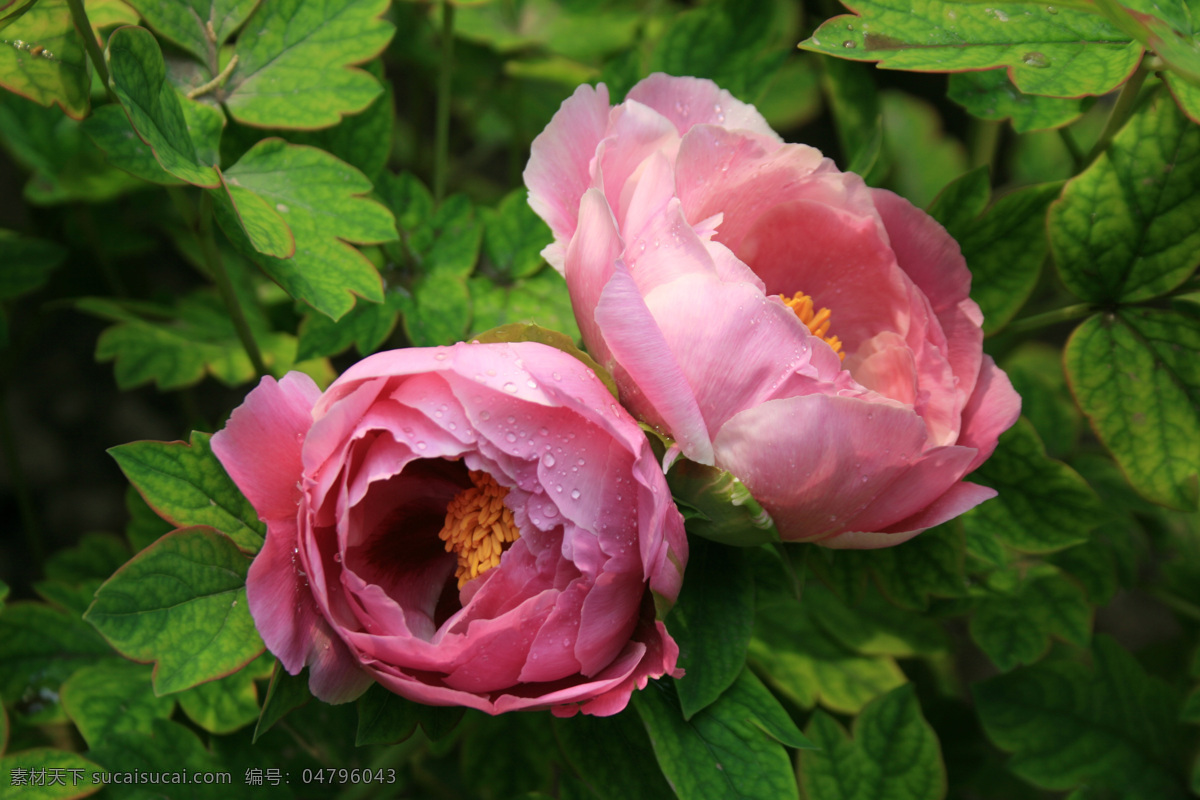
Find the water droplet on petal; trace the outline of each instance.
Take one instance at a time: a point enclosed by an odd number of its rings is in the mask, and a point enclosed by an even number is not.
[[[490,412],[485,410],[480,412],[480,419],[485,421],[490,418]]]
[[[505,438],[508,442],[512,443],[516,442],[517,438],[516,433],[510,432],[506,434]]]
[[[556,461],[552,454],[546,453],[542,459],[542,463],[548,468],[555,466]]]
[[[514,383],[508,382],[503,385],[504,390],[510,393],[516,393],[517,387]]]
[[[571,495],[572,499],[579,499],[581,495],[580,491],[576,489],[571,492]]]

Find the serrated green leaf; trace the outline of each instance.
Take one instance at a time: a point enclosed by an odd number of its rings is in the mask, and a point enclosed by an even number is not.
[[[894,656],[898,657],[931,656],[948,652],[949,644],[944,631],[938,623],[928,617],[896,607],[885,600],[876,592],[868,590],[858,602],[852,605],[848,604],[818,582],[810,582],[804,588],[802,602],[811,612],[811,617],[824,632],[854,652],[869,656]]]
[[[1050,240],[1060,275],[1069,289],[1084,300],[1097,303],[1130,302],[1156,297],[1178,286],[1194,271],[1200,254],[1200,228],[1193,223],[1200,215],[1200,127],[1190,123],[1161,91],[1139,108],[1100,158],[1083,173],[1068,182],[1061,199],[1052,206],[1049,217]]]
[[[188,0],[181,2],[170,0],[128,0],[149,26],[161,36],[193,54],[212,69],[217,64],[217,54],[221,47],[256,7],[260,0]]]
[[[246,604],[245,577],[250,562],[231,539],[209,528],[195,527],[172,532],[136,556],[102,586],[85,617],[122,655],[145,662],[155,661],[154,688],[159,695],[180,691],[235,671],[264,651]]]
[[[410,342],[415,346],[447,345],[461,340],[465,337],[471,317],[471,299],[465,278],[448,272],[439,270],[422,276],[414,285],[411,298],[402,298],[403,325]]]
[[[566,758],[593,793],[604,800],[660,800],[671,796],[672,791],[659,768],[645,729],[634,710],[630,710],[607,718],[580,714],[567,719],[554,719],[556,736]]]
[[[855,2],[857,14],[838,16],[823,23],[810,39],[800,43],[800,48],[844,58],[879,62],[881,68],[939,72],[949,72],[1007,67],[1014,84],[1024,93],[1064,97],[1105,94],[1123,82],[1136,66],[1142,54],[1142,47],[1107,21],[1095,15],[1060,4],[1051,7],[1018,3],[963,3],[923,0],[895,7],[873,0]]]
[[[38,603],[18,602],[7,606],[0,618],[0,640],[5,643],[0,652],[0,699],[7,704],[17,702],[44,702],[43,692],[48,691],[56,696],[62,682],[78,668],[116,657],[112,650],[100,636],[77,616]]]
[[[541,271],[510,286],[501,286],[484,276],[473,276],[468,282],[473,314],[470,331],[476,333],[503,325],[520,322],[534,322],[563,333],[576,342],[581,339],[564,279],[550,267],[543,267]]]
[[[972,638],[1000,670],[1006,672],[1021,664],[1030,664],[1041,658],[1049,648],[1051,635],[1080,647],[1087,647],[1091,631],[1091,610],[1080,587],[1063,577],[1058,570],[1047,564],[1040,564],[1027,571],[1010,570],[990,575],[976,605],[969,627]]]
[[[972,476],[973,481],[997,489],[999,496],[973,509],[961,518],[968,529],[973,527],[1024,553],[1049,553],[1085,541],[1089,532],[1104,519],[1104,511],[1098,497],[1081,477],[1066,464],[1046,457],[1043,445],[1028,420],[1023,419],[1002,435],[995,452]]]
[[[120,660],[111,660],[77,670],[63,686],[61,695],[64,708],[90,747],[97,747],[112,733],[124,731],[151,732],[153,719],[168,719],[175,708],[175,697],[156,697],[151,688],[151,666]]]
[[[946,794],[947,781],[937,736],[923,716],[912,686],[902,686],[872,702],[854,721],[852,738],[835,719],[820,711],[815,712],[805,732],[821,749],[799,754],[799,777],[807,800],[941,800]]]
[[[984,316],[983,327],[986,335],[991,335],[1007,325],[1028,299],[1037,283],[1048,246],[1045,230],[1046,210],[1061,191],[1061,184],[1051,183],[1031,186],[1010,193],[1000,199],[979,219],[956,235],[972,274],[972,298],[979,304]]]
[[[529,277],[540,270],[545,263],[540,254],[542,249],[552,241],[552,235],[548,226],[528,205],[526,191],[517,189],[510,193],[493,209],[483,210],[484,232],[483,249],[492,266],[503,279],[514,281]]]
[[[104,154],[109,163],[140,179],[164,185],[186,185],[186,182],[166,171],[155,158],[153,150],[138,137],[121,106],[117,104],[98,107],[83,123],[83,130],[91,140]]]
[[[21,235],[16,232],[0,229],[0,300],[8,300],[34,291],[44,285],[52,271],[59,266],[66,257],[68,251],[59,244]]]
[[[83,119],[89,108],[90,74],[83,41],[74,27],[67,0],[41,0],[4,27],[4,42],[0,49],[0,86],[44,106],[58,104],[66,114],[75,119]]]
[[[362,111],[383,89],[367,71],[351,67],[376,57],[386,46],[395,31],[390,23],[380,18],[388,6],[387,0],[332,0],[322,4],[305,3],[300,0],[276,0],[262,3],[246,25],[234,49],[239,61],[223,92],[224,105],[238,122],[259,127],[290,128],[311,130],[336,124],[342,116]]]
[[[776,46],[777,33],[772,3],[746,3],[739,0],[723,0],[678,14],[655,45],[646,72],[664,72],[671,75],[691,75],[712,79],[736,97],[753,103],[764,90],[770,78],[783,62],[786,52],[785,48]]]
[[[1195,123],[1200,124],[1200,87],[1190,84],[1176,75],[1168,73],[1165,77],[1165,81],[1171,93],[1182,112]]]
[[[986,208],[991,195],[989,166],[983,165],[963,174],[945,186],[926,208],[927,213],[945,227],[949,233],[957,239],[960,234],[968,230],[977,217],[981,216]]]
[[[213,756],[191,730],[172,721],[155,719],[150,732],[126,731],[115,733],[88,752],[89,756],[109,772],[118,773],[176,773],[185,772],[190,776],[196,773],[223,773],[227,776],[223,782],[217,774],[213,783],[195,782],[172,784],[170,800],[221,800],[230,796],[232,781],[224,765]],[[145,792],[137,783],[130,782],[114,783],[106,785],[106,795],[115,798],[145,798]]]
[[[321,313],[306,314],[300,326],[297,360],[336,355],[355,345],[359,354],[364,356],[375,352],[392,333],[400,313],[405,304],[405,298],[396,291],[388,291],[383,303],[357,303],[355,307],[336,322]]]
[[[807,604],[779,600],[760,605],[749,650],[751,660],[774,687],[802,707],[810,708],[819,702],[825,707],[844,713],[856,713],[871,700],[904,683],[905,679],[892,657],[862,655],[851,650],[829,635],[814,621]]]
[[[224,469],[212,453],[209,442],[211,434],[193,431],[189,443],[143,441],[112,447],[108,451],[149,505],[176,527],[209,526],[226,534],[246,553],[255,553],[261,547],[266,531],[256,512],[229,478]]]
[[[1059,349],[1042,343],[1028,342],[1005,357],[1002,366],[1022,400],[1022,414],[1027,417],[1045,444],[1048,452],[1055,457],[1065,456],[1073,450],[1081,428],[1082,418],[1078,408],[1071,399],[1062,366],[1062,355]]]
[[[110,36],[106,52],[112,87],[139,136],[152,150],[157,161],[166,172],[188,183],[204,187],[218,187],[220,180],[212,159],[216,149],[212,141],[194,141],[183,112],[183,98],[166,78],[166,68],[159,45],[150,32],[142,28],[128,26],[119,29]],[[212,137],[217,110],[210,109],[204,113],[211,121],[203,126],[203,135]],[[219,138],[220,129],[217,125],[215,132]]]
[[[679,646],[679,666],[685,670],[685,677],[676,681],[676,688],[683,716],[687,719],[716,700],[736,680],[743,670],[754,621],[754,579],[740,549],[717,544],[693,537],[689,542],[688,577],[666,621],[669,631]]]
[[[1173,311],[1130,309],[1089,318],[1072,334],[1063,356],[1070,388],[1099,438],[1115,457],[1129,481],[1141,495],[1157,503],[1184,510],[1195,510],[1200,492],[1200,370],[1200,319]]]
[[[1149,798],[1168,800],[1187,797],[1178,716],[1179,696],[1161,680],[1146,674],[1133,657],[1107,636],[1096,636],[1092,669],[1070,661],[1048,661],[977,684],[973,691],[983,726],[990,739],[1003,749],[1014,753],[1008,768],[1026,780],[1042,788],[1066,790],[1084,783],[1118,792],[1124,799]]]
[[[759,725],[760,711],[754,686],[767,693],[748,671],[715,702],[687,721],[682,718],[677,700],[668,684],[654,683],[635,695],[634,705],[646,728],[661,769],[680,800],[701,800],[705,798],[797,798],[798,792],[789,757],[784,747]]]
[[[846,169],[860,174],[869,185],[877,185],[888,170],[887,157],[883,150],[883,121],[881,105],[874,80],[865,66],[836,59],[822,59],[821,64],[821,85],[834,119]]]
[[[977,118],[995,121],[1010,119],[1013,127],[1018,133],[1059,128],[1069,124],[1081,116],[1086,109],[1087,102],[1080,99],[1048,97],[1023,93],[1014,86],[1004,70],[981,71],[950,74],[948,97]]]
[[[222,177],[222,191],[214,193],[217,219],[226,230],[231,230],[236,225],[254,252],[277,259],[289,259],[295,254],[296,244],[294,236],[288,224],[277,208],[273,208],[268,201],[254,192],[239,185],[230,183]]]
[[[346,242],[379,243],[396,238],[393,217],[380,203],[358,196],[371,190],[371,184],[360,172],[322,150],[300,145],[291,145],[279,138],[260,141],[223,175],[226,183],[253,192],[283,217],[295,238],[295,255],[282,260],[257,252],[237,223],[217,207],[217,220],[230,239],[290,294],[336,320],[353,307],[355,294],[378,303],[384,299],[380,277],[371,262]]]
[[[944,131],[940,115],[930,103],[906,93],[897,91],[886,91],[880,94],[884,135],[883,141],[890,169],[887,174],[886,185],[918,206],[925,206],[949,183],[967,170],[966,150],[962,143]],[[908,156],[917,150],[923,153],[919,162]]]
[[[221,301],[213,294],[202,291],[183,297],[174,308],[146,304],[118,303],[100,298],[86,298],[76,301],[76,307],[86,312],[117,322],[102,333],[97,343],[96,356],[98,361],[115,360],[114,371],[118,386],[127,389],[152,381],[162,390],[181,388],[198,382],[208,374],[231,386],[255,380],[256,372]],[[267,366],[281,375],[291,367],[295,359],[295,339],[289,335],[259,330],[254,334]]]
[[[306,704],[312,697],[308,687],[307,674],[303,672],[296,676],[290,675],[277,661],[267,691],[252,738],[253,744],[277,722],[293,710]]]
[[[43,205],[79,200],[90,202],[102,202],[136,188],[143,188],[145,184],[127,173],[106,163],[103,154],[84,133],[80,123],[65,116],[56,108],[44,108],[31,101],[6,92],[0,92],[0,140],[16,162],[22,165],[32,173],[24,188],[24,196],[31,203]]]
[[[192,721],[205,730],[217,734],[227,734],[246,726],[257,720],[260,715],[257,690],[255,679],[269,676],[275,660],[270,654],[265,653],[244,668],[226,677],[204,683],[175,695],[183,711]]]
[[[0,757],[0,773],[11,779],[15,770],[44,770],[42,783],[21,785],[17,790],[22,800],[70,800],[91,795],[104,787],[91,783],[91,776],[100,769],[96,763],[76,753],[50,748],[35,748]],[[56,774],[62,775],[64,779],[60,782],[56,780],[52,782],[47,776]],[[84,780],[77,784],[73,783],[72,775],[84,775]],[[62,771],[56,773],[51,770]]]

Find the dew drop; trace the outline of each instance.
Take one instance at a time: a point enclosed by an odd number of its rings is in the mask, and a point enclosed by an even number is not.
[[[554,380],[559,381],[561,380],[561,376],[559,372],[554,372],[553,371],[552,376]]]
[[[542,457],[542,462],[547,468],[551,468],[555,465],[556,461],[552,454],[547,453]]]
[[[424,441],[418,441],[416,445],[418,450],[424,451],[428,447]]]
[[[485,421],[491,418],[490,412],[485,410],[480,412],[480,419]]]
[[[541,427],[538,432],[540,436],[547,436],[549,432],[547,427]]]
[[[532,389],[538,389],[538,384],[533,380],[531,379],[526,382],[527,386]]]
[[[508,382],[503,385],[504,390],[510,393],[516,393],[517,387],[514,383]]]
[[[564,487],[560,484],[555,486],[555,491],[558,493],[562,493]]]
[[[342,556],[340,552],[335,552],[334,554],[334,558],[335,562],[340,563],[342,562]]]
[[[1045,68],[1050,66],[1050,61],[1042,52],[1033,51],[1025,53],[1022,59],[1022,63],[1028,66],[1036,68]]]
[[[1059,13],[1057,8],[1051,4],[1046,7],[1046,12],[1051,15],[1056,15]]]
[[[516,442],[517,438],[516,434],[512,432],[508,432],[505,436],[506,441],[512,443]]]
[[[552,505],[548,505],[545,509],[544,513],[547,518],[552,518],[558,515],[557,508]]]
[[[511,425],[511,424],[515,424],[516,420],[515,416],[511,415],[507,417],[506,422]]]
[[[571,492],[571,498],[577,500],[579,499],[581,495],[580,491],[576,489]]]
[[[579,458],[577,462],[578,466],[584,466],[586,463],[584,459],[583,458]]]
[[[843,48],[850,49],[854,49],[857,45],[855,41],[851,40],[846,40],[842,42]]]
[[[855,30],[853,24],[847,24],[846,26],[846,30],[851,32]]]
[[[446,356],[447,355],[443,352],[438,352],[435,356],[436,360],[440,361],[445,360]]]
[[[569,647],[570,645],[570,639],[565,637],[562,641],[562,646],[565,647]]]

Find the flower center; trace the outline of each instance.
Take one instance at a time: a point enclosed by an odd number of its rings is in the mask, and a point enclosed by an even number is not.
[[[480,471],[470,471],[469,476],[473,486],[458,493],[447,506],[444,525],[438,537],[446,542],[445,551],[456,553],[458,564],[456,575],[459,590],[469,581],[499,564],[503,549],[521,537],[511,511],[502,502],[509,490],[497,484],[490,474]]]
[[[844,360],[846,354],[842,350],[842,343],[837,336],[826,336],[831,324],[831,311],[827,308],[822,308],[814,311],[814,304],[812,298],[802,292],[798,291],[790,299],[780,294],[783,301],[809,329],[813,334],[821,338]]]

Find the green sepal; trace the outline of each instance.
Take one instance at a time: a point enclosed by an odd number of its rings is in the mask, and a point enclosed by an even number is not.
[[[193,431],[189,443],[144,441],[112,447],[107,451],[117,462],[126,476],[150,506],[165,520],[178,527],[209,526],[227,535],[245,552],[255,554],[262,545],[267,528],[259,519],[256,512],[229,477],[211,449],[211,434]]]
[[[899,687],[869,704],[855,720],[851,735],[832,717],[821,711],[814,712],[805,732],[820,749],[800,753],[798,769],[801,785],[808,800],[940,800],[946,795],[947,779],[937,735],[924,718],[912,685]]]
[[[156,661],[153,679],[155,692],[163,696],[235,672],[265,650],[246,605],[245,577],[250,561],[231,538],[211,528],[200,526],[181,529],[163,537],[123,566],[98,590],[95,601],[84,616],[122,655],[144,662]]]
[[[752,546],[782,541],[769,513],[755,500],[746,486],[732,473],[685,459],[681,457],[672,464],[667,473],[668,484],[674,497],[693,511],[687,522],[687,532],[722,544],[738,546]]]

